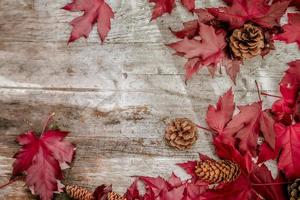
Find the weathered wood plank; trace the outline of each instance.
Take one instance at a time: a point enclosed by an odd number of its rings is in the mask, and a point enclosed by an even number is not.
[[[233,84],[228,79],[223,69],[223,76],[217,75],[216,80],[209,78],[207,70],[201,70],[198,76],[189,81],[187,86],[184,85],[183,69],[184,59],[179,58],[172,56],[170,51],[163,46],[158,44],[144,45],[133,45],[129,46],[121,45],[105,45],[101,47],[94,45],[86,47],[73,47],[69,49],[63,45],[56,44],[32,43],[28,44],[20,43],[10,43],[2,42],[0,52],[0,87],[7,87],[50,88],[74,88],[99,89],[104,90],[108,89],[115,90],[140,90],[157,89],[162,86],[176,89],[180,86],[181,90],[210,90],[212,85],[223,77],[228,87]],[[264,60],[259,58],[248,61],[241,67],[241,72],[238,78],[237,85],[237,89],[244,89],[252,81],[256,79],[264,85],[264,89],[268,90],[275,89],[274,84],[276,84],[281,77],[283,72],[286,68],[286,63],[297,58],[298,52],[296,45],[278,45],[278,49],[282,49],[282,53],[275,51]]]
[[[2,0],[0,6],[1,7],[0,18],[1,29],[0,36],[0,41],[37,41],[60,42],[65,43],[69,37],[71,27],[68,23],[75,17],[79,16],[80,12],[72,13],[59,9],[71,1],[67,0],[54,1],[46,0],[26,0],[16,1]],[[115,1],[110,0],[110,4],[116,13],[115,19],[112,22],[112,28],[105,43],[120,43],[141,42],[148,42],[152,43],[163,42],[170,36],[169,26],[175,27],[182,22],[193,18],[193,15],[188,12],[178,3],[171,17],[165,18],[150,22],[152,6],[144,0],[126,1],[119,0]],[[201,6],[223,5],[217,0],[203,2],[199,0],[196,3]],[[89,43],[95,43],[99,44],[99,39],[95,28],[88,39]],[[79,43],[83,44],[86,42],[82,38]]]

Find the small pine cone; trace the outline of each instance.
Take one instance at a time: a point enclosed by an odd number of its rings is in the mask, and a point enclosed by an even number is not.
[[[197,138],[197,128],[193,122],[186,118],[177,118],[173,120],[172,120],[165,130],[165,138],[167,142],[170,146],[174,147],[180,150],[187,149],[189,148],[196,142]]]
[[[108,196],[107,200],[125,200],[127,199],[122,196],[114,192],[110,192],[109,194],[108,192]]]
[[[300,198],[300,178],[298,179],[296,179],[293,184],[288,185],[288,189],[289,199],[292,200],[299,200]]]
[[[78,200],[94,200],[93,193],[86,189],[82,187],[74,185],[70,185],[72,186],[66,186],[65,190],[68,195],[73,199]]]
[[[229,39],[229,45],[232,52],[235,57],[244,59],[248,59],[261,54],[262,50],[265,46],[263,33],[261,29],[251,24],[244,24],[244,26],[239,29],[235,29]]]
[[[203,181],[210,183],[208,184],[227,183],[233,181],[239,176],[241,172],[240,169],[239,165],[230,161],[226,160],[214,161],[216,160],[204,160],[206,161],[201,161],[197,163],[195,170],[196,175]]]

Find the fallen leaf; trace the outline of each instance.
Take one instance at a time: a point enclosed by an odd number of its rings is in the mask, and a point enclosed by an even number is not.
[[[61,183],[58,181],[63,179],[63,175],[59,164],[64,165],[71,162],[73,157],[74,151],[74,146],[70,143],[63,140],[69,132],[53,131],[50,130],[43,133],[39,138],[32,132],[28,132],[17,137],[17,141],[22,147],[15,155],[16,160],[13,164],[13,177],[17,176],[24,172],[26,173],[26,183],[32,190],[35,194],[39,195],[41,199],[46,200],[52,199],[54,192],[59,191],[60,187],[59,184]]]
[[[229,89],[224,95],[220,97],[215,107],[211,105],[208,106],[206,117],[206,121],[209,127],[215,131],[219,133],[222,133],[224,129],[227,124],[232,118],[235,107],[234,101],[234,97],[232,91],[232,89]]]
[[[257,163],[262,163],[266,161],[271,160],[276,158],[279,152],[278,153],[278,148],[272,149],[265,141],[261,146],[260,144],[259,150]]]
[[[139,192],[137,182],[138,184],[138,179],[136,179],[130,186],[127,190],[124,196],[127,200],[140,200],[140,199],[142,200],[142,198]]]
[[[288,178],[293,179],[298,178],[300,175],[300,159],[298,159],[300,156],[300,123],[295,124],[287,127],[281,124],[276,123],[278,124],[275,125],[275,130],[277,135],[277,139],[276,141],[278,146],[281,147],[281,152],[278,161],[278,168],[283,171]]]
[[[226,45],[225,39],[225,35],[223,31],[216,31],[213,27],[199,22],[199,29],[200,27],[199,34],[202,40],[190,39],[186,37],[182,40],[174,43],[168,44],[169,47],[175,49],[178,55],[182,55],[189,60],[185,67],[186,69],[186,79],[190,78],[201,66],[206,66],[213,65],[213,66],[220,62],[224,56],[223,51]]]
[[[298,89],[297,85],[296,85],[292,83],[285,84],[281,83],[283,84],[280,84],[280,90],[282,97],[281,99],[275,101],[272,106],[272,112],[275,116],[275,120],[278,122],[280,122],[286,125],[290,125],[292,123],[293,119],[292,120],[292,115],[295,111],[295,106],[297,93]]]
[[[152,14],[151,20],[153,20],[161,16],[166,13],[170,13],[169,14],[172,12],[173,8],[175,5],[175,0],[149,0],[150,3],[155,3],[155,5],[153,9]]]
[[[247,22],[251,21],[258,24],[263,27],[268,28],[279,25],[279,19],[285,12],[288,7],[290,1],[283,1],[277,2],[269,6],[265,0],[233,0],[228,2],[232,4],[228,7],[222,8],[209,8],[208,11],[213,15],[220,21],[228,22],[232,29],[241,27]]]
[[[284,32],[273,37],[274,40],[279,40],[284,41],[287,43],[292,43],[296,42],[298,44],[299,50],[300,48],[300,14],[298,13],[288,13],[288,24],[284,25],[283,28]]]
[[[244,154],[246,155],[241,155],[241,153],[231,144],[227,142],[224,142],[223,135],[218,135],[220,136],[215,137],[213,141],[216,153],[217,154],[219,158],[232,161],[233,162],[238,164],[241,168],[241,169],[244,173],[245,174],[250,174],[253,168],[253,164],[251,155],[248,153]]]
[[[69,39],[69,43],[74,41],[82,37],[88,38],[93,26],[97,21],[97,26],[99,37],[103,43],[108,34],[111,28],[111,19],[115,16],[110,6],[103,0],[71,0],[73,1],[62,8],[69,11],[83,11],[84,13],[83,15],[76,18],[71,22],[73,29],[71,35]]]
[[[109,192],[112,192],[112,187],[111,185],[107,185],[103,184],[99,186],[94,190],[93,195],[94,199],[97,200],[106,200]]]
[[[209,190],[201,195],[204,200],[235,200],[239,199],[248,200],[253,199],[252,196],[256,196],[251,189],[251,185],[250,182],[246,176],[242,175],[238,177],[238,179],[230,183],[226,184],[222,187],[214,189]]]
[[[177,37],[182,39],[186,37],[190,39],[194,37],[199,31],[199,27],[198,20],[191,20],[193,21],[184,22],[183,25],[184,28],[182,30],[178,31],[174,31],[171,29],[170,29],[173,34]]]
[[[166,13],[168,13],[170,14],[175,6],[175,0],[149,0],[150,3],[155,3],[155,5],[153,9],[152,14],[151,21],[161,16]],[[182,5],[188,10],[192,12],[195,8],[195,0],[181,0]]]
[[[252,155],[256,155],[256,150],[258,137],[260,132],[259,122],[261,114],[261,111],[262,107],[261,102],[257,102],[252,104],[244,106],[238,106],[238,108],[240,112],[232,118],[233,119],[229,122],[224,131],[223,134],[238,139],[238,146],[240,151],[244,153],[247,152],[251,152]]]
[[[226,72],[233,82],[236,83],[236,79],[237,75],[240,71],[241,60],[240,62],[240,60],[224,59],[223,63],[225,67],[226,71]]]
[[[285,182],[283,178],[279,176],[275,179],[273,179],[272,175],[269,169],[263,164],[260,166],[256,165],[253,169],[252,173],[250,175],[250,179],[252,187],[260,196],[264,197],[264,199],[277,200],[283,200],[287,199],[284,193],[285,193],[285,184],[281,184]]]
[[[188,9],[189,11],[193,11],[195,8],[195,0],[181,0],[182,5]]]

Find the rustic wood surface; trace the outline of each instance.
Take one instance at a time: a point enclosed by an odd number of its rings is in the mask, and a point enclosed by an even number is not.
[[[204,118],[207,106],[216,102],[218,96],[232,86],[236,95],[236,100],[242,104],[246,104],[258,100],[254,80],[258,81],[263,90],[277,95],[277,85],[286,67],[286,63],[300,57],[297,45],[287,45],[277,42],[276,49],[264,59],[256,58],[245,62],[235,86],[224,73],[218,74],[213,80],[204,69],[185,85],[183,65],[185,60],[172,55],[173,52],[163,44],[177,40],[170,34],[169,27],[179,28],[183,22],[194,17],[178,4],[171,16],[166,15],[153,22],[149,22],[152,6],[145,0],[109,0],[110,4],[116,13],[111,30],[105,43],[101,45],[95,29],[91,34],[88,40],[82,39],[68,46],[67,42],[71,28],[67,23],[80,14],[68,12],[61,9],[70,0],[0,0],[0,6],[0,135],[0,184],[7,183],[11,174],[13,161],[12,157],[19,147],[15,141],[16,136],[30,129],[40,130],[42,122],[50,112],[56,112],[55,123],[61,128],[72,132],[67,139],[78,145],[76,157],[70,169],[66,171],[64,183],[82,185],[91,189],[103,183],[112,183],[115,191],[123,193],[132,181],[134,175],[162,176],[167,177],[173,171],[181,177],[187,177],[174,163],[197,158],[198,151],[214,157],[211,137],[203,131],[199,131],[199,139],[192,149],[187,151],[175,151],[164,144],[163,135],[165,125],[169,119],[182,116],[190,118],[196,122],[205,125]],[[0,191],[0,199],[30,199],[34,198],[22,182],[17,182]],[[198,0],[197,6],[205,7],[221,5],[219,0],[202,1]],[[264,104],[268,105],[275,99],[265,98]]]

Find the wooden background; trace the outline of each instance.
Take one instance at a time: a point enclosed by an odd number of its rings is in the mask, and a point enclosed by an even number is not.
[[[70,0],[0,0],[0,135],[0,184],[6,183],[11,175],[13,161],[12,157],[19,147],[15,141],[16,136],[30,129],[41,130],[41,124],[50,112],[56,112],[55,123],[62,129],[72,131],[67,139],[77,144],[77,154],[71,169],[67,170],[64,183],[83,185],[91,189],[103,183],[112,183],[115,191],[123,193],[133,180],[131,176],[142,175],[167,177],[173,171],[181,177],[186,177],[182,171],[173,164],[197,158],[198,151],[213,157],[214,153],[209,135],[199,130],[199,139],[194,147],[187,151],[176,151],[165,145],[163,138],[165,124],[169,119],[177,117],[188,117],[198,123],[205,125],[204,118],[207,106],[216,102],[218,96],[232,86],[236,95],[236,99],[241,105],[258,100],[254,80],[258,81],[263,90],[277,95],[277,85],[286,67],[286,63],[300,57],[297,46],[276,43],[277,50],[268,55],[265,59],[257,58],[245,62],[238,77],[236,87],[223,72],[212,79],[206,69],[200,72],[185,86],[183,65],[186,60],[172,55],[173,52],[163,44],[176,41],[167,28],[179,28],[183,22],[194,17],[178,4],[171,16],[166,15],[153,22],[149,22],[152,6],[145,0],[110,0],[109,3],[117,14],[112,22],[112,28],[105,43],[101,46],[96,30],[92,32],[88,40],[82,39],[68,46],[67,42],[71,29],[68,22],[81,14],[68,12],[61,9]],[[0,199],[33,199],[23,182],[17,182],[0,191]],[[204,7],[222,5],[218,0],[197,1],[197,6]],[[265,98],[265,106],[275,99]]]

